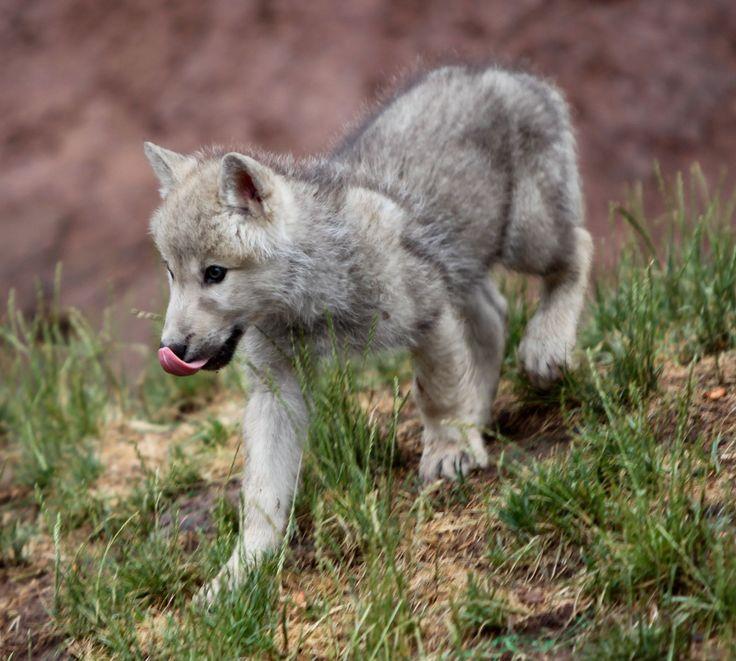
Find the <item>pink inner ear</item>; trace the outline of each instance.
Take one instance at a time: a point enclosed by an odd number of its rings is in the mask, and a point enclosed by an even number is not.
[[[253,200],[260,203],[261,199],[252,177],[250,175],[246,170],[240,169],[233,174],[234,180],[238,191],[244,198]]]

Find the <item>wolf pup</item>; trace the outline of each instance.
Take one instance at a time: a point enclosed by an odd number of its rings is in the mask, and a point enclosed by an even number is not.
[[[584,224],[575,142],[565,101],[557,89],[531,75],[499,69],[452,66],[429,71],[381,107],[328,156],[299,160],[262,153],[209,150],[185,156],[146,142],[144,150],[158,178],[163,202],[151,219],[152,235],[167,267],[171,291],[159,354],[164,370],[179,376],[225,367],[241,343],[253,386],[244,415],[245,471],[242,488],[243,508],[239,540],[229,561],[202,595],[207,600],[242,581],[245,566],[279,545],[289,516],[308,424],[307,411],[291,359],[294,332],[311,344],[316,354],[329,348],[332,336],[353,350],[407,347],[415,364],[414,393],[423,424],[423,451],[418,470],[423,481],[454,477],[489,465],[481,430],[489,423],[504,350],[506,303],[488,274],[495,264],[542,278],[541,300],[519,347],[520,363],[532,382],[543,388],[559,376],[570,360],[592,259],[592,242]]]

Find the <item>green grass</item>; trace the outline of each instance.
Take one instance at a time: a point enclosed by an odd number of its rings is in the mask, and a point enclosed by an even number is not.
[[[360,389],[355,367],[336,352],[327,368],[318,373],[306,354],[302,353],[299,368],[303,389],[308,396],[311,422],[304,465],[302,486],[296,505],[298,520],[310,521],[312,530],[300,531],[313,538],[317,563],[336,585],[352,582],[351,569],[359,562],[363,567],[364,575],[360,585],[355,585],[352,598],[352,632],[342,653],[363,658],[388,657],[396,654],[409,655],[415,647],[413,638],[416,628],[406,591],[406,581],[397,558],[402,532],[397,510],[393,470],[396,462],[396,440],[399,415],[406,399],[399,394],[398,381],[394,380],[392,414],[383,427],[359,403],[357,396]]]
[[[578,370],[567,376],[556,396],[575,411],[571,423],[574,434],[569,450],[553,459],[515,465],[502,488],[494,510],[504,533],[492,541],[490,557],[502,568],[514,562],[517,569],[562,546],[568,555],[567,571],[582,574],[583,591],[600,606],[600,618],[606,610],[621,605],[644,616],[654,605],[675,624],[612,629],[590,649],[607,650],[616,658],[659,658],[682,651],[684,631],[696,630],[699,637],[730,637],[736,617],[733,600],[736,572],[733,543],[734,511],[727,506],[714,511],[706,502],[707,487],[717,479],[717,468],[709,451],[715,439],[700,437],[689,416],[694,405],[691,387],[686,386],[672,399],[658,402],[659,415],[651,409],[651,397],[657,393],[664,361],[681,364],[732,349],[736,307],[735,244],[731,223],[733,204],[721,205],[716,198],[685,202],[682,179],[676,180],[673,194],[679,205],[670,212],[674,229],[660,256],[651,253],[647,222],[640,211],[619,210],[644,238],[642,251],[634,242],[619,265],[613,284],[600,279],[596,284],[588,320],[580,335],[587,353]],[[702,193],[705,185],[695,169],[692,184]]]
[[[81,482],[88,482],[95,477],[99,469],[92,457],[91,442],[104,418],[106,408],[114,404],[119,395],[118,382],[104,359],[107,337],[106,332],[96,333],[76,311],[69,311],[62,316],[57,302],[41,307],[38,315],[29,320],[16,308],[12,295],[7,306],[5,322],[0,328],[0,347],[2,351],[3,380],[0,386],[0,407],[4,432],[22,456],[17,468],[19,482],[45,489],[63,472]]]
[[[198,539],[195,550],[187,549],[184,535],[177,527],[161,528],[162,513],[174,513],[177,496],[197,491],[202,484],[193,462],[176,445],[171,453],[168,471],[162,474],[143,465],[143,478],[127,498],[114,506],[90,537],[95,543],[60,550],[61,555],[74,557],[69,566],[59,568],[55,615],[57,622],[71,638],[87,640],[99,654],[145,656],[155,651],[155,656],[233,656],[274,652],[278,646],[274,639],[283,623],[277,599],[281,568],[277,557],[252,572],[237,593],[223,595],[210,612],[188,604],[197,587],[213,575],[228,556],[234,542],[237,518],[226,500],[219,498],[215,512],[217,534],[208,539]],[[355,589],[351,611],[354,627],[347,648],[352,654],[389,656],[399,648],[410,654],[415,626],[406,593],[405,579],[394,557],[400,543],[400,529],[395,510],[392,479],[398,415],[404,400],[396,394],[394,415],[384,429],[358,403],[355,370],[351,364],[337,359],[319,373],[306,367],[301,371],[304,389],[310,391],[311,423],[301,491],[297,502],[294,536],[314,539],[318,563],[337,585],[346,580],[344,567],[361,563],[367,570],[363,581]],[[229,436],[225,426],[207,418],[192,439],[205,452],[224,444]],[[172,613],[151,649],[136,631],[158,611]]]
[[[732,563],[733,543],[723,532],[734,524],[731,512],[710,515],[704,501],[706,482],[713,469],[700,441],[689,442],[689,426],[685,417],[690,404],[687,393],[678,405],[682,416],[670,437],[659,440],[643,408],[632,414],[612,407],[607,399],[607,422],[583,427],[564,458],[520,468],[518,477],[501,497],[497,515],[517,541],[518,548],[526,548],[530,540],[545,546],[550,536],[558,543],[574,546],[576,560],[585,570],[587,592],[604,604],[624,602],[633,607],[656,603],[662,608],[674,608],[681,620],[702,624],[706,629],[733,621],[736,613],[731,595],[736,587],[736,564]]]
[[[492,586],[480,585],[478,578],[470,575],[466,591],[456,605],[453,611],[453,624],[458,642],[470,639],[507,633],[511,629],[508,617],[516,611]]]
[[[26,547],[31,536],[34,531],[34,527],[16,519],[4,524],[0,525],[0,567],[19,566],[27,564],[28,560],[26,553]]]
[[[296,512],[312,519],[319,560],[329,564],[331,558],[344,559],[369,552],[376,543],[382,546],[388,541],[376,535],[390,534],[393,497],[391,468],[395,457],[396,425],[402,401],[396,393],[394,412],[387,429],[381,430],[376,422],[358,402],[355,369],[350,363],[335,357],[330,367],[319,374],[305,359],[299,365],[303,391],[308,395],[310,426],[302,482],[296,505]]]
[[[660,622],[650,624],[640,620],[632,624],[616,624],[606,628],[599,634],[592,636],[590,642],[581,650],[580,657],[584,659],[609,659],[653,661],[686,657],[688,649],[688,636],[683,627],[678,627],[676,623]]]
[[[543,441],[521,438],[498,454],[497,470],[443,487],[422,487],[416,477],[416,417],[406,399],[411,369],[406,355],[346,361],[339,350],[318,369],[307,352],[299,352],[297,367],[311,414],[299,492],[284,547],[247,575],[239,590],[221,595],[210,610],[197,607],[190,598],[231,553],[239,520],[228,486],[239,461],[239,420],[218,417],[218,403],[242,399],[245,387],[237,370],[185,379],[170,379],[150,360],[140,380],[126,384],[105,359],[118,346],[105,326],[95,330],[78,314],[51,302],[30,319],[10,304],[0,327],[0,364],[6,376],[0,384],[0,485],[13,496],[0,499],[0,568],[21,586],[32,576],[53,577],[50,626],[71,653],[96,658],[286,657],[320,655],[347,658],[483,658],[570,654],[577,658],[684,658],[696,652],[731,653],[736,623],[736,509],[731,502],[732,391],[736,359],[736,241],[732,228],[734,203],[708,187],[696,168],[689,176],[660,187],[667,211],[650,219],[639,190],[625,207],[613,207],[611,220],[625,240],[621,259],[609,272],[597,272],[582,323],[577,364],[551,392],[536,392],[517,369],[516,350],[534,306],[531,288],[513,276],[501,278],[509,303],[509,338],[502,383],[522,413],[564,426],[566,443],[545,450],[543,423],[537,434]],[[114,468],[100,457],[113,442],[132,465],[121,463],[124,479],[108,483]],[[728,398],[704,405],[703,390],[722,382]],[[524,602],[531,587],[540,597]],[[192,528],[188,516],[207,522]]]

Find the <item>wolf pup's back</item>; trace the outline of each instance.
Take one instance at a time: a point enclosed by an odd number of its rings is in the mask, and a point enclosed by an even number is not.
[[[342,144],[335,156],[371,185],[386,191],[412,209],[406,230],[406,243],[434,246],[432,257],[444,265],[453,288],[465,288],[467,278],[481,277],[497,261],[527,272],[548,272],[559,266],[572,241],[572,228],[582,224],[582,206],[574,137],[565,100],[554,86],[529,74],[494,68],[481,69],[468,66],[449,66],[425,74],[386,103]],[[550,241],[550,236],[560,236],[560,241]]]

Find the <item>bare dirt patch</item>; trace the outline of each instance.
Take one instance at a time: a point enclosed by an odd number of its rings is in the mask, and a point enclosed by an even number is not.
[[[7,657],[42,659],[54,659],[64,657],[58,648],[63,639],[55,629],[49,615],[53,596],[53,576],[42,568],[26,567],[13,570],[0,570],[0,653]]]

